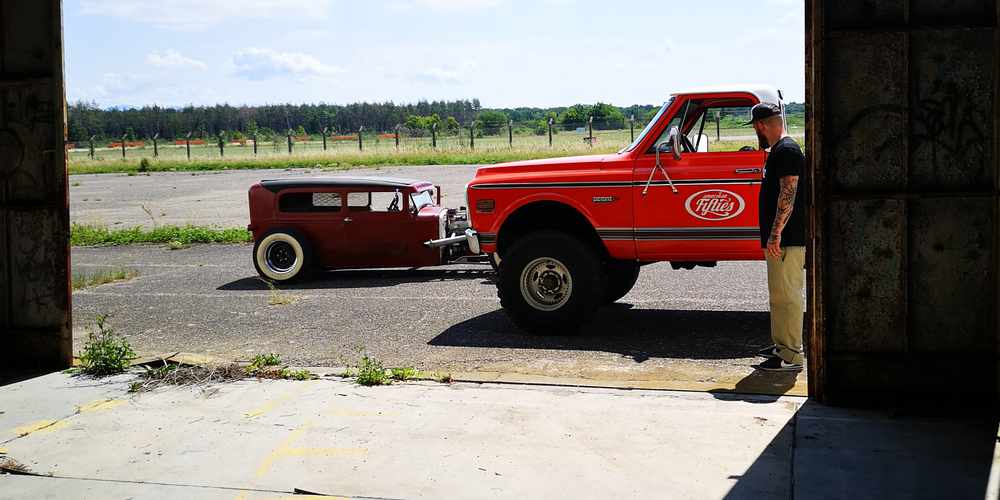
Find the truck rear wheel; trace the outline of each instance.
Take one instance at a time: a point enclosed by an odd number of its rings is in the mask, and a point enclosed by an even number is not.
[[[523,237],[504,253],[502,270],[498,280],[498,294],[505,311],[519,327],[531,333],[547,335],[574,333],[602,302],[605,291],[605,272],[596,252],[583,242],[570,235],[555,231],[539,231]]]
[[[607,275],[607,285],[605,291],[605,298],[604,303],[609,304],[613,303],[625,296],[634,286],[639,275],[640,267],[638,263],[633,261],[612,260],[607,263],[606,269]]]

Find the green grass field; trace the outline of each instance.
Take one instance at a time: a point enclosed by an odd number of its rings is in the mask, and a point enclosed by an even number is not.
[[[133,173],[139,171],[141,159],[147,159],[149,171],[192,171],[238,169],[278,169],[304,167],[338,170],[358,167],[406,165],[492,164],[511,161],[615,152],[627,145],[631,137],[629,130],[594,131],[593,147],[586,140],[587,132],[562,131],[553,136],[553,145],[549,146],[547,136],[515,135],[511,146],[506,135],[478,137],[472,149],[467,135],[438,137],[437,148],[431,147],[431,137],[403,137],[398,149],[393,139],[365,136],[364,150],[359,150],[357,141],[329,141],[327,150],[323,150],[321,141],[300,142],[294,145],[292,154],[288,153],[284,138],[277,143],[259,143],[257,155],[253,154],[253,145],[226,145],[223,157],[216,145],[191,146],[191,160],[187,159],[186,146],[160,145],[158,158],[154,158],[151,142],[144,147],[126,149],[126,158],[122,159],[120,149],[98,148],[92,160],[87,149],[74,149],[69,152],[69,174],[104,173]],[[745,145],[757,145],[751,128],[720,130],[721,141],[716,141],[715,130],[706,130],[712,151],[734,151]],[[800,135],[802,130],[793,128],[792,135]]]

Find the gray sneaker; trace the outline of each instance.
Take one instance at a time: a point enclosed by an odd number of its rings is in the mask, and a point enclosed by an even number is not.
[[[757,356],[769,358],[777,356],[777,346],[774,344],[766,347],[756,352]]]
[[[776,372],[784,372],[801,371],[804,367],[800,364],[789,363],[778,357],[772,357],[755,366],[755,368],[765,371]]]

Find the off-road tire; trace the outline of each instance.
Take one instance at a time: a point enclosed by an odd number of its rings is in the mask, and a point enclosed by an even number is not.
[[[640,272],[640,265],[635,261],[609,260],[606,266],[607,285],[605,289],[604,304],[610,304],[615,302],[625,296],[634,287]]]
[[[275,229],[268,232],[254,243],[252,259],[255,268],[261,278],[274,283],[289,283],[306,279],[312,270],[313,262],[313,255],[311,246],[306,238],[299,232],[293,229]],[[293,261],[289,264],[285,263],[278,268],[273,261],[269,264],[268,250],[272,251],[291,252]],[[286,267],[288,271],[281,271]]]
[[[517,326],[530,333],[540,335],[576,334],[581,324],[600,306],[605,295],[605,270],[596,250],[573,236],[559,231],[546,230],[530,233],[522,237],[504,253],[501,271],[497,282],[498,292],[502,307]],[[525,297],[522,291],[531,286],[522,286],[522,280],[538,274],[528,272],[528,266],[538,269],[540,259],[553,259],[559,263],[568,275],[571,285],[565,301],[552,310],[542,310],[532,305],[531,299]],[[542,264],[542,271],[552,271]]]

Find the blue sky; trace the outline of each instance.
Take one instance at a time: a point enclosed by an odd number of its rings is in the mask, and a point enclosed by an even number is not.
[[[764,0],[751,4],[743,0],[676,1],[504,0],[405,0],[367,1],[335,0],[65,0],[64,7],[65,64],[68,99],[94,101],[103,106],[296,103],[406,102],[479,98],[485,107],[557,106],[600,101],[621,105],[661,103],[670,91],[693,86],[746,82],[773,83],[785,91],[787,99],[804,100],[803,2],[799,0]]]

